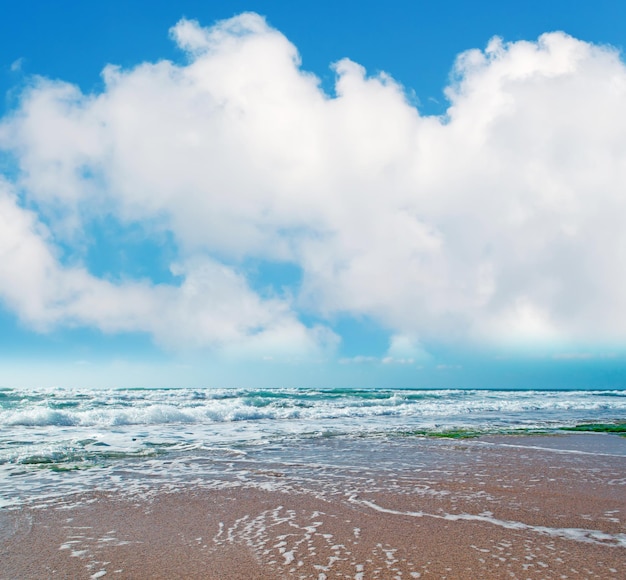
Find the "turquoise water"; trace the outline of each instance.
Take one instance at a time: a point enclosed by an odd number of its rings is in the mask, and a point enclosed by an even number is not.
[[[0,498],[5,505],[44,494],[67,493],[106,483],[107,478],[120,477],[120,470],[146,474],[162,472],[165,465],[171,475],[180,467],[180,478],[202,477],[211,466],[238,457],[268,453],[274,460],[288,455],[296,462],[299,453],[309,453],[311,441],[330,438],[369,439],[374,443],[365,447],[371,451],[380,440],[399,442],[425,436],[479,434],[553,432],[583,423],[626,423],[626,391],[527,391],[348,389],[185,389],[35,390],[1,389],[0,394]]]

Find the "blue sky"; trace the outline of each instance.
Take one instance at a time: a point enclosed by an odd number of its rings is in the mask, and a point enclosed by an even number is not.
[[[623,59],[625,6],[617,2],[528,2],[512,7],[500,2],[340,2],[203,2],[26,2],[3,2],[0,23],[0,173],[0,383],[4,386],[334,386],[542,388],[624,386],[626,375],[626,237],[625,233],[626,68]]]

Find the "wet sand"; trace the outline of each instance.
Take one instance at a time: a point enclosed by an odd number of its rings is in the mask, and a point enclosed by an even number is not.
[[[212,488],[191,481],[183,485],[162,485],[157,481],[134,492],[94,491],[0,511],[0,578],[204,578],[208,579],[343,578],[463,578],[626,578],[626,439],[607,435],[577,435],[553,437],[498,437],[467,441],[415,443],[414,458],[411,443],[398,447],[377,441],[374,465],[358,468],[262,462],[215,478]],[[339,440],[321,443],[338,457],[351,449],[352,443]],[[316,455],[314,443],[306,457]]]

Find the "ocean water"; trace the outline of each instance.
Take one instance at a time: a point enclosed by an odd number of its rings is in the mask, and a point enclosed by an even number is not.
[[[11,506],[98,489],[152,490],[156,484],[174,486],[184,482],[236,481],[255,470],[303,464],[338,464],[347,469],[386,459],[375,455],[382,441],[400,451],[395,456],[402,457],[402,446],[423,438],[441,446],[450,442],[433,436],[463,433],[480,434],[518,434],[555,431],[582,423],[626,422],[626,391],[546,391],[339,389],[178,389],[42,390],[0,389],[0,506]],[[333,453],[333,445],[317,443],[330,440],[354,441],[350,453]]]

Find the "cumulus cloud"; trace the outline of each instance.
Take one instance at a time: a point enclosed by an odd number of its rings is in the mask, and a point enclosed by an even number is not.
[[[5,303],[20,315],[23,321],[40,330],[46,330],[59,325],[90,325],[107,332],[149,332],[162,345],[168,348],[210,345],[232,351],[235,344],[238,353],[244,352],[259,355],[268,350],[277,350],[291,356],[309,355],[324,346],[331,346],[335,339],[331,332],[322,328],[308,329],[297,320],[286,302],[276,299],[262,299],[249,288],[245,280],[232,270],[208,258],[173,266],[175,272],[184,279],[180,286],[155,285],[145,281],[114,283],[94,277],[82,267],[63,267],[49,246],[49,232],[38,223],[34,214],[19,207],[9,184],[3,181],[0,185],[0,287]]]
[[[316,77],[301,68],[297,48],[256,14],[244,14],[207,28],[183,19],[171,31],[171,37],[186,54],[186,63],[143,63],[127,71],[110,65],[103,71],[104,90],[86,95],[72,84],[36,77],[13,113],[0,125],[0,147],[13,156],[19,169],[12,185],[20,196],[2,194],[2,218],[12,234],[3,233],[3,251],[13,257],[1,265],[0,296],[26,320],[36,325],[91,324],[108,331],[145,331],[165,342],[180,335],[199,344],[250,344],[262,339],[283,349],[286,344],[319,345],[334,341],[329,330],[306,328],[297,318],[301,310],[328,318],[339,314],[371,317],[397,337],[387,356],[407,359],[394,351],[416,349],[429,341],[534,341],[621,340],[626,330],[626,195],[626,69],[616,50],[583,42],[561,33],[544,34],[535,42],[491,41],[485,50],[471,50],[458,56],[446,94],[450,105],[445,117],[422,116],[407,100],[402,86],[386,75],[369,76],[362,67],[346,58],[335,64],[335,96],[324,94]],[[96,217],[107,212],[123,222],[142,222],[171,232],[180,250],[181,286],[161,286],[142,281],[115,284],[95,278],[83,268],[60,266],[53,244],[73,240]],[[296,264],[303,272],[302,285],[294,298],[261,298],[249,287],[242,264],[249,258]],[[21,208],[25,203],[37,208],[40,217]],[[42,232],[39,218],[45,218],[49,230]]]

